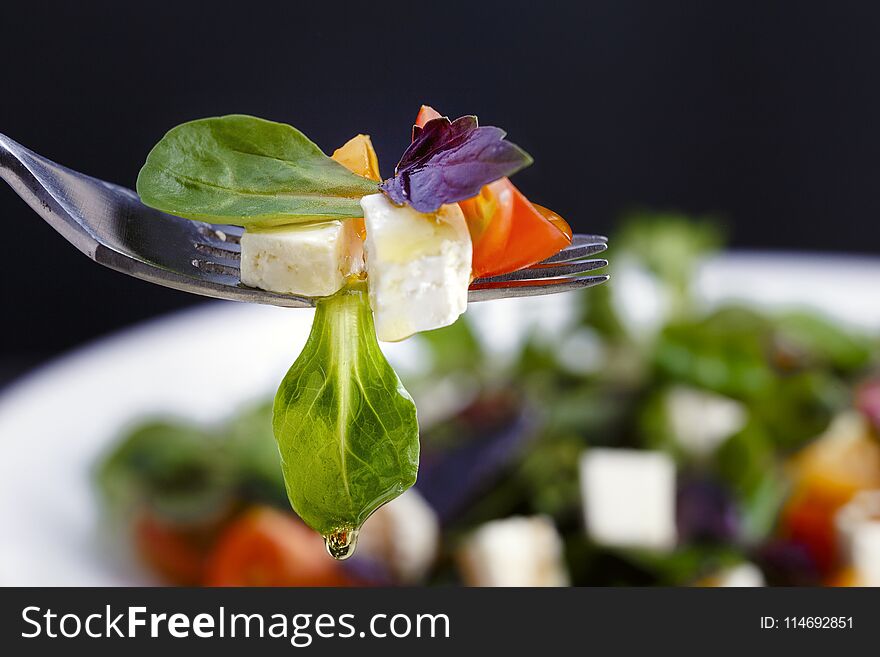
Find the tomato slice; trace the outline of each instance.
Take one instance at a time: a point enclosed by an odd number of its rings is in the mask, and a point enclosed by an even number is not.
[[[512,185],[504,178],[483,187],[479,195],[459,203],[467,222],[473,245],[472,271],[475,278],[492,275],[497,268],[497,262],[504,253],[511,235],[514,198],[511,189]]]
[[[465,215],[473,244],[473,274],[476,278],[494,276],[525,268],[550,257],[571,244],[572,230],[565,220],[549,209],[533,204],[505,177],[483,187],[479,195],[459,203]],[[439,112],[423,104],[414,124],[422,128],[428,121],[441,116]]]
[[[553,211],[543,206],[533,203],[532,204],[537,211],[545,218],[549,221],[567,236],[569,243],[570,243],[573,236],[572,230],[568,223],[559,215]]]
[[[460,203],[471,233],[473,245],[473,273],[476,278],[495,276],[525,268],[552,256],[571,244],[571,230],[563,219],[551,211],[533,204],[507,179],[503,178],[483,188],[479,196]]]
[[[197,585],[201,579],[210,541],[213,537],[211,531],[180,527],[161,520],[148,512],[142,512],[135,518],[133,529],[133,538],[136,549],[142,559],[154,570],[171,584],[185,586]]]
[[[787,538],[804,546],[811,556],[822,573],[828,575],[836,565],[839,554],[837,529],[835,523],[836,513],[845,501],[826,497],[817,491],[799,491],[787,502],[781,514],[781,532]]]
[[[220,538],[208,560],[204,584],[210,586],[344,586],[350,583],[338,563],[326,553],[322,539],[289,514],[266,507],[258,507],[245,513],[229,526]]]
[[[561,218],[551,212],[556,221],[546,217],[514,186],[508,182],[513,196],[513,205],[510,235],[504,251],[495,261],[494,275],[518,270],[532,265],[552,256],[571,244],[571,230]],[[562,230],[556,222],[561,222]]]

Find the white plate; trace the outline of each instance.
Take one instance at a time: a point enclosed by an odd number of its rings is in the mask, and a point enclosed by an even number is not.
[[[123,585],[149,582],[148,576],[107,549],[101,538],[97,503],[91,483],[91,468],[125,428],[148,416],[176,416],[207,423],[222,421],[246,403],[269,397],[298,353],[308,333],[313,312],[218,302],[143,324],[72,352],[14,384],[0,399],[0,585]],[[731,297],[772,306],[811,306],[853,325],[872,330],[880,329],[880,260],[772,254],[728,255],[705,264],[697,280],[697,292],[711,304]],[[571,314],[565,295],[475,305],[471,310],[481,331],[502,354],[534,324],[551,331],[565,325]],[[417,365],[422,358],[416,342],[387,345],[388,356],[399,369]],[[637,285],[628,290],[630,306],[651,303]]]

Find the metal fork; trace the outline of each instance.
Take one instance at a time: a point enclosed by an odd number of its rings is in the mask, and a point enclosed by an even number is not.
[[[126,274],[157,284],[209,297],[288,307],[313,307],[316,299],[270,292],[241,285],[240,280],[240,227],[209,224],[175,217],[144,206],[133,190],[82,174],[48,160],[0,134],[0,175],[28,205],[74,246],[94,261]],[[495,277],[478,279],[471,284],[469,301],[548,294],[593,286],[607,281],[608,275],[584,275],[588,272],[607,266],[607,260],[588,258],[607,249],[607,238],[595,235],[574,235],[571,246],[556,255],[530,268]]]

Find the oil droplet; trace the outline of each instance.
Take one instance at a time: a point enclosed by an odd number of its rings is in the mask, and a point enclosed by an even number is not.
[[[356,549],[358,534],[358,530],[348,527],[344,527],[324,536],[325,545],[330,556],[337,560],[345,560],[352,556]]]

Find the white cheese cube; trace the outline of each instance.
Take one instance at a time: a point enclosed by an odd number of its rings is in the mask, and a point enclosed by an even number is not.
[[[472,244],[463,213],[457,204],[445,205],[435,214],[422,214],[408,206],[396,206],[381,193],[362,197],[361,202],[365,217],[366,233],[365,251],[368,288],[378,339],[385,341],[399,341],[415,333],[450,325],[466,310],[472,259]]]
[[[625,254],[615,255],[614,266],[614,285],[608,287],[612,305],[624,328],[630,335],[640,340],[647,340],[659,330],[671,313],[673,306],[671,290],[640,262],[633,257]]]
[[[543,516],[529,517],[513,517],[484,524],[473,533],[463,545],[459,553],[459,561],[465,583],[470,586],[483,586],[512,587],[521,586],[540,587],[568,586],[569,578],[564,562],[562,540],[551,519]]]
[[[738,587],[742,588],[755,587],[763,587],[767,585],[763,574],[759,567],[749,562],[745,562],[720,571],[713,580],[710,585],[718,587]]]
[[[675,465],[670,456],[661,452],[627,449],[593,448],[583,453],[580,460],[580,481],[587,533],[597,544],[608,546],[665,550],[674,547],[677,537],[675,514],[676,484]]]
[[[708,456],[730,437],[740,431],[746,425],[747,415],[745,407],[739,402],[729,398],[709,392],[685,386],[675,386],[666,395],[666,409],[674,440],[688,453],[695,456]]]
[[[262,230],[245,231],[241,239],[241,281],[245,285],[279,293],[315,297],[330,296],[343,287],[349,275],[363,270],[363,252],[362,241],[356,234],[352,222],[339,220],[312,224],[284,226]]]
[[[415,488],[411,488],[373,513],[360,530],[358,545],[359,552],[384,562],[400,583],[415,584],[423,580],[436,559],[438,553],[440,532],[439,520],[433,509]]]
[[[865,490],[856,494],[851,501],[842,507],[835,516],[836,525],[842,549],[846,559],[852,564],[856,572],[860,585],[867,586],[880,586],[880,490]]]
[[[853,564],[862,585],[875,587],[880,586],[880,521],[875,520],[870,522],[865,522],[856,529],[853,536]]]

